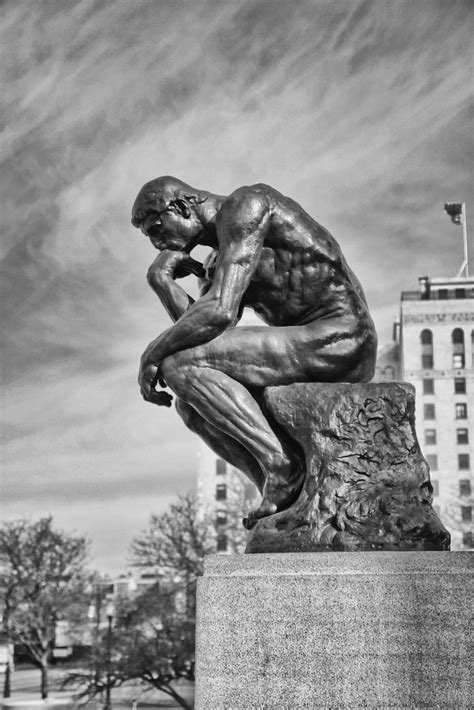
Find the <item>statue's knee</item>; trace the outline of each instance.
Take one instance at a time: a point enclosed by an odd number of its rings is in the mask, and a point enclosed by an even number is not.
[[[160,365],[160,373],[168,385],[181,397],[189,388],[192,384],[193,379],[192,366],[183,358],[181,352],[164,359]]]
[[[160,364],[159,372],[161,377],[165,380],[166,384],[170,387],[177,393],[177,388],[179,385],[179,372],[176,361],[175,356],[171,356],[164,359]]]

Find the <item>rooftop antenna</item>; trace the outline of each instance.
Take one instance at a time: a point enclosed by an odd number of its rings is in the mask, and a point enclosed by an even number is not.
[[[468,245],[467,232],[467,214],[465,202],[458,203],[449,202],[444,204],[444,209],[451,218],[451,221],[455,224],[462,225],[463,230],[464,259],[456,278],[460,278],[464,274],[465,277],[469,277]]]

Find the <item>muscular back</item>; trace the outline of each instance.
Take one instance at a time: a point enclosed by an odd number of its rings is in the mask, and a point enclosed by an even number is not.
[[[309,216],[298,204],[267,185],[260,184],[241,188],[227,198],[218,213],[216,223],[219,251],[226,251],[228,241],[233,238],[233,230],[241,229],[247,219],[250,231],[254,222],[266,222],[262,231],[260,248],[252,253],[254,260],[252,275],[242,298],[241,307],[251,307],[270,325],[282,326],[303,324],[326,318],[350,316],[363,319],[370,318],[365,298],[361,285],[347,264],[337,242],[328,231]],[[208,279],[212,281],[215,273],[216,259],[212,257],[207,264]]]

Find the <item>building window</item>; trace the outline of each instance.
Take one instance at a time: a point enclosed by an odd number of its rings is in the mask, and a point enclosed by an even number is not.
[[[468,430],[467,428],[461,428],[457,429],[457,444],[467,444],[469,443],[469,439]]]
[[[421,346],[421,351],[422,369],[433,369],[433,338],[432,331],[428,329],[424,329],[420,334]]]
[[[216,474],[219,475],[225,475],[226,473],[226,463],[225,461],[221,459],[217,459],[216,462]]]
[[[228,517],[227,515],[227,511],[223,510],[218,510],[216,513],[216,525],[218,526],[222,526],[227,524]]]
[[[448,289],[443,288],[438,290],[438,298],[441,300],[445,300],[449,298],[449,294]]]
[[[422,346],[423,345],[432,345],[433,343],[433,338],[432,331],[428,329],[424,329],[421,333],[420,337]]]
[[[226,484],[217,484],[216,489],[216,500],[226,500],[227,498],[227,488]]]
[[[434,429],[425,429],[425,445],[432,445],[437,443],[436,430]]]
[[[434,380],[431,378],[427,378],[423,379],[423,394],[426,395],[430,394],[434,394]]]
[[[466,298],[466,290],[463,288],[456,288],[455,291],[455,298],[458,299],[462,299]]]
[[[219,552],[223,552],[227,551],[227,535],[223,534],[219,534],[217,537],[217,551]]]
[[[465,359],[464,336],[464,332],[461,328],[457,328],[452,331],[453,365],[453,369],[461,369],[465,367]]]
[[[455,394],[465,394],[466,392],[466,379],[464,378],[460,378],[456,377],[454,380],[454,390]]]
[[[431,480],[431,482],[433,489],[433,494],[434,496],[438,496],[439,494],[439,485],[437,480]]]
[[[422,369],[425,370],[433,369],[434,363],[432,354],[426,354],[422,353]]]
[[[459,492],[461,496],[470,496],[471,494],[471,481],[468,479],[464,479],[459,481]]]
[[[458,468],[461,470],[469,470],[470,468],[470,458],[469,454],[461,453],[463,454],[458,454]]]
[[[425,404],[424,407],[424,419],[429,420],[435,419],[435,405],[433,404]]]
[[[473,546],[473,531],[463,532],[463,545],[467,547],[472,548]]]
[[[427,462],[431,470],[435,471],[438,470],[438,459],[436,454],[427,454],[426,457]]]
[[[462,522],[472,522],[472,506],[461,506],[461,518]]]
[[[456,419],[466,419],[467,417],[467,404],[465,403],[458,403],[455,405],[455,409]]]

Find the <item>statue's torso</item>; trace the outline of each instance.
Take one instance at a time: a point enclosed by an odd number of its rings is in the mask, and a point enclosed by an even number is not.
[[[272,205],[269,227],[257,266],[243,299],[242,305],[251,308],[269,325],[283,326],[307,323],[324,318],[337,317],[349,314],[358,317],[369,317],[362,287],[348,266],[336,241],[328,231],[316,222],[294,201],[269,188]],[[206,264],[208,279],[212,282],[217,254],[213,254]]]

